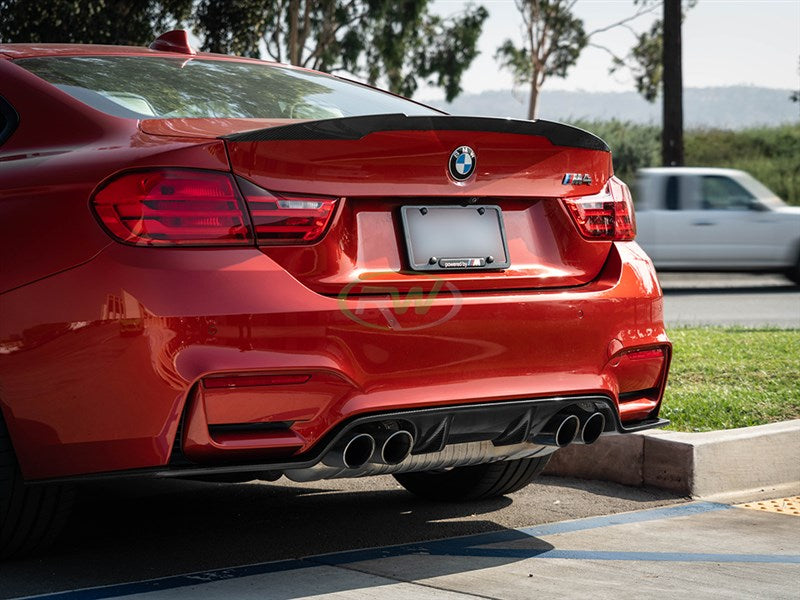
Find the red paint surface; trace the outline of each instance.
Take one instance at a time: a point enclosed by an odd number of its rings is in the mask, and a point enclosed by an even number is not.
[[[129,168],[170,167],[231,171],[223,143],[212,136],[266,125],[262,122],[157,124],[110,117],[91,109],[7,61],[0,60],[0,93],[20,112],[20,126],[0,150],[0,402],[25,476],[34,479],[164,465],[169,461],[181,415],[186,412],[185,453],[198,461],[267,459],[304,452],[342,419],[371,411],[596,392],[615,399],[632,386],[657,381],[655,397],[629,400],[623,407],[623,420],[642,419],[659,406],[666,363],[625,360],[619,354],[636,347],[666,347],[661,294],[652,265],[635,242],[600,242],[581,239],[558,197],[599,191],[559,185],[559,173],[590,172],[599,187],[612,173],[607,153],[554,147],[542,138],[467,132],[397,132],[373,134],[361,142],[234,144],[230,151],[236,172],[274,191],[328,194],[344,198],[322,243],[300,248],[138,248],[115,243],[101,228],[88,207],[92,192],[112,175]],[[396,209],[410,198],[446,202],[476,195],[503,206],[513,268],[503,272],[447,274],[446,286],[405,269]],[[202,389],[199,382],[210,376],[299,374],[311,375],[306,383],[232,389]],[[479,171],[472,184],[454,184],[443,170],[452,146],[470,143],[479,155]],[[209,424],[288,422],[290,430],[243,434],[211,432]],[[1,47],[6,56],[35,55],[36,47]],[[73,47],[50,48],[47,52],[77,53]]]

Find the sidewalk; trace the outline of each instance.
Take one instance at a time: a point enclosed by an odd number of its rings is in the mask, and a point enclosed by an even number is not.
[[[700,498],[772,487],[800,486],[800,419],[766,425],[721,431],[690,433],[655,430],[642,433],[602,437],[590,446],[573,444],[557,452],[546,469],[545,474],[615,482],[633,486],[650,486],[673,491],[696,498]]]

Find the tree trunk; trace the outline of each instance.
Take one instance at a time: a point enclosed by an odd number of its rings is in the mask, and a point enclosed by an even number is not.
[[[682,88],[681,7],[681,0],[664,0],[663,63],[663,97],[662,164],[666,166],[682,166],[684,162]]]
[[[531,82],[528,116],[528,120],[535,120],[538,110],[539,89],[538,74],[534,72]]]
[[[299,0],[291,0],[289,8],[289,17],[290,21],[289,25],[288,54],[290,64],[295,65],[299,65],[298,26]]]

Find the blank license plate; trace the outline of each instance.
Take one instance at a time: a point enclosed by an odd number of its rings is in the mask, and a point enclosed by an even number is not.
[[[412,269],[422,271],[475,270],[494,270],[508,268],[510,264],[505,236],[502,212],[499,206],[402,206],[401,213],[409,261]]]

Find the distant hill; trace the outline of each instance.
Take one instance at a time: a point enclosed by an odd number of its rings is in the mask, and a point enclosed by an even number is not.
[[[686,128],[706,127],[710,128],[739,129],[763,125],[780,125],[800,122],[800,104],[789,100],[791,90],[745,86],[689,88],[684,90],[684,118]],[[562,121],[615,119],[640,123],[659,124],[661,119],[661,101],[651,105],[635,92],[544,91],[541,95],[539,116],[544,119]],[[455,114],[527,118],[527,96],[513,95],[510,90],[484,92],[479,94],[463,94],[450,104],[443,102],[427,102],[432,105]]]

